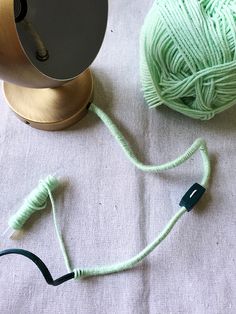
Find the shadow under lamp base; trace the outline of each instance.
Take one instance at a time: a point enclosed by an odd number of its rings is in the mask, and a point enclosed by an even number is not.
[[[75,79],[59,87],[53,88],[31,88],[19,86],[8,82],[4,82],[4,92],[10,107],[21,121],[33,127],[41,130],[54,131],[61,130],[71,126],[80,120],[86,115],[88,106],[92,100],[93,94],[93,80],[91,72],[88,68]]]

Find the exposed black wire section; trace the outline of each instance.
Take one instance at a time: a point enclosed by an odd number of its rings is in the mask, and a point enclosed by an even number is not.
[[[8,250],[0,251],[0,257],[7,255],[14,254],[20,255],[24,256],[32,261],[38,267],[46,281],[49,285],[56,286],[63,284],[65,282],[74,278],[74,272],[72,272],[61,277],[55,280],[53,280],[52,276],[47,267],[41,259],[34,254],[28,251],[20,249],[6,249]]]

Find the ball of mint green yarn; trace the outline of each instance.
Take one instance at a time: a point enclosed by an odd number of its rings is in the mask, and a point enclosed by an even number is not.
[[[163,104],[187,116],[198,119],[207,120],[219,113],[229,108],[236,103],[236,0],[156,0],[146,18],[141,32],[140,43],[141,62],[140,67],[144,97],[151,108],[159,106]]]

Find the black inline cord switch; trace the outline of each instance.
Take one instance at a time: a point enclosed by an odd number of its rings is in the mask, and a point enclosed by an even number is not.
[[[186,193],[181,200],[179,204],[181,207],[185,207],[186,208],[188,212],[190,212],[200,200],[206,191],[205,187],[197,183],[195,183]]]

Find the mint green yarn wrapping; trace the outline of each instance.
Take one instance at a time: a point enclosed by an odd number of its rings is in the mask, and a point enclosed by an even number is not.
[[[210,119],[219,113],[229,108],[236,103],[236,0],[156,0],[145,20],[140,37],[140,70],[144,96],[148,104],[152,108],[165,104],[172,109],[192,118],[204,120]]]
[[[43,209],[47,206],[47,202],[49,197],[49,193],[50,191],[54,191],[58,186],[59,185],[59,181],[53,176],[49,175],[45,180],[40,180],[39,184],[38,185],[30,194],[24,201],[22,205],[18,211],[9,219],[8,224],[13,230],[21,230],[24,225],[26,222],[31,216],[33,214],[38,211]]]

